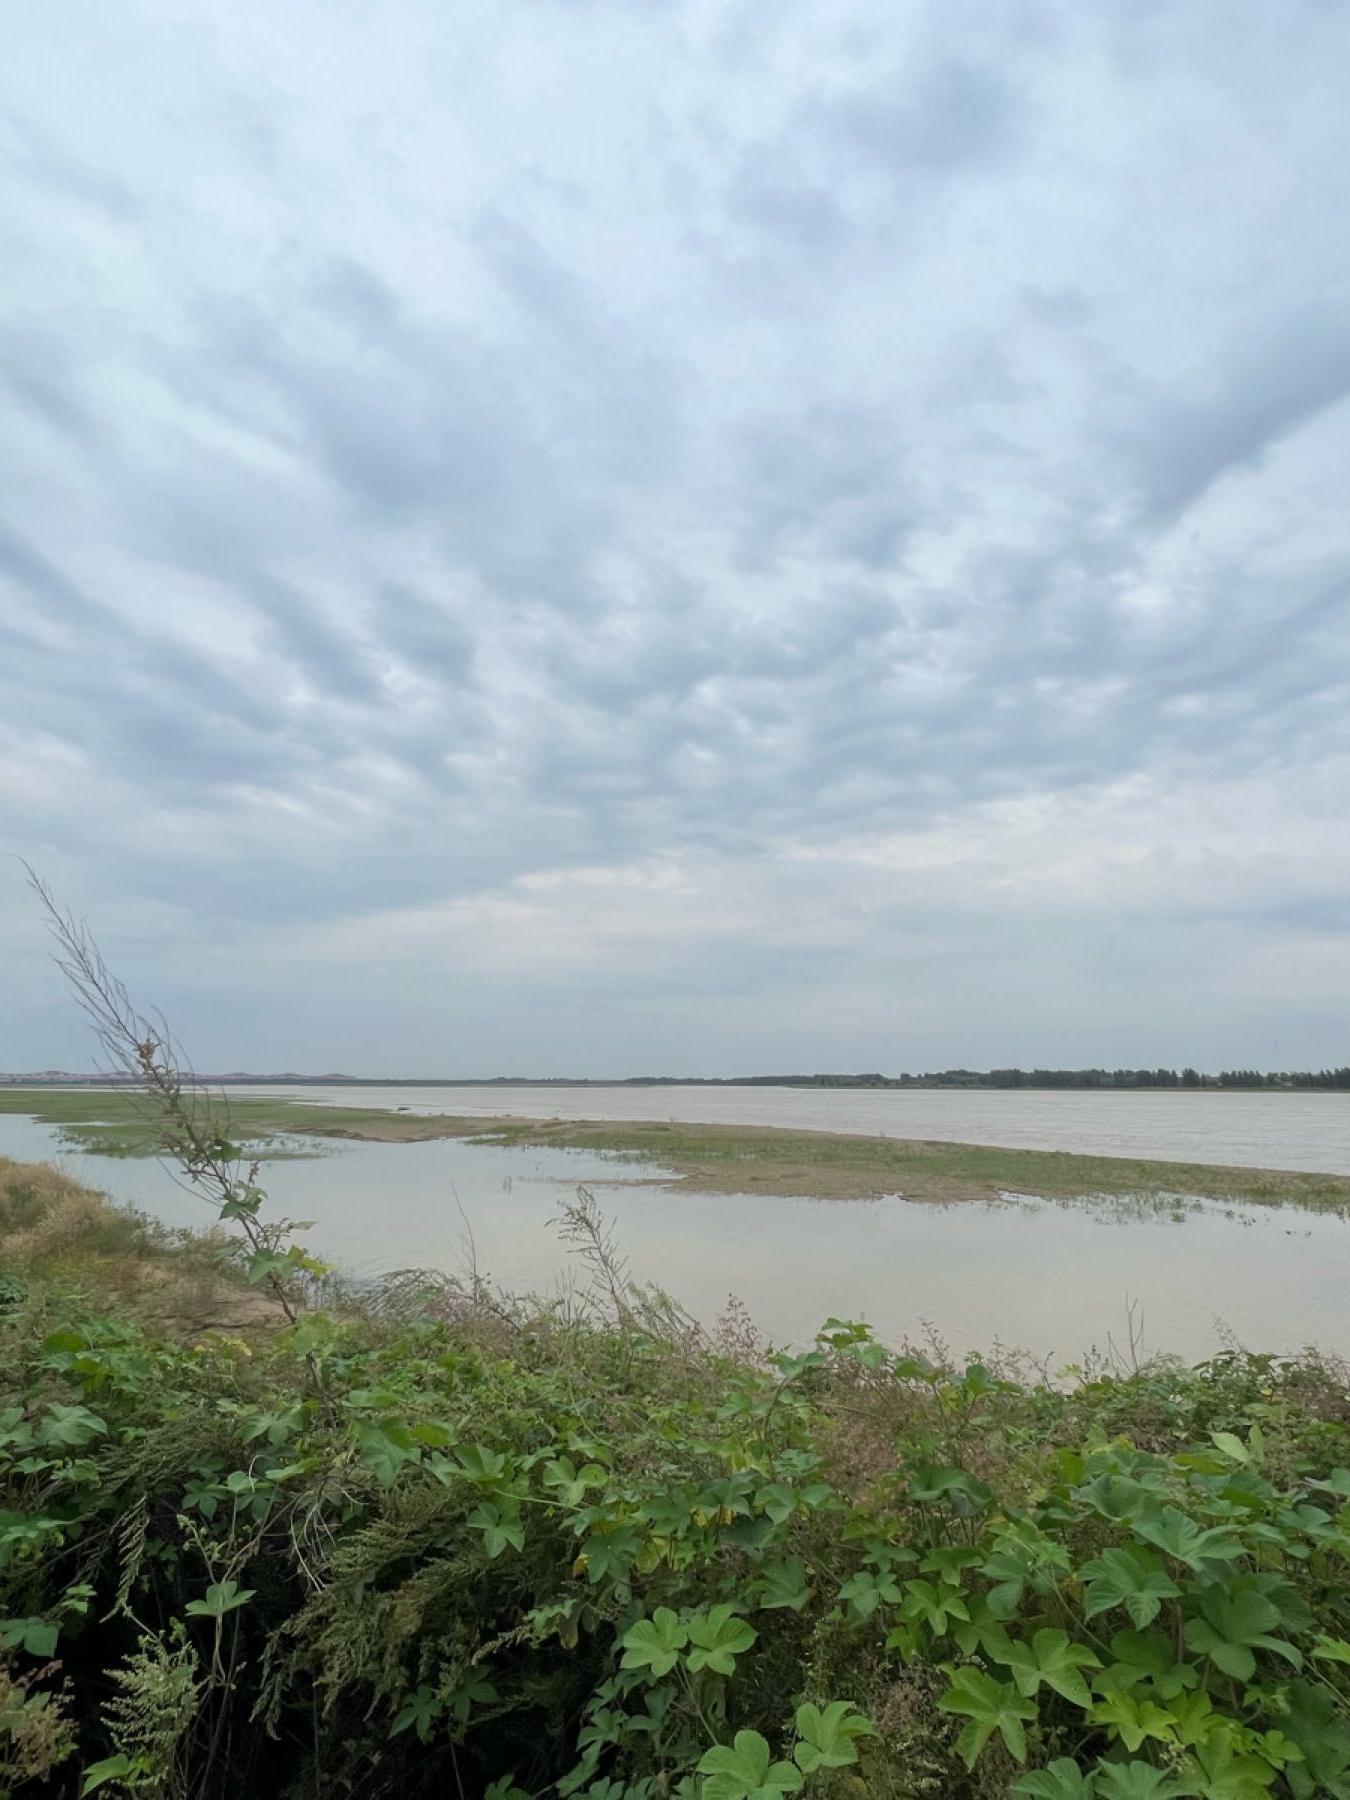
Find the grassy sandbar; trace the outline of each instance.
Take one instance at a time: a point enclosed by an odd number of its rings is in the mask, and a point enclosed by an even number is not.
[[[1350,1178],[1337,1175],[1092,1156],[1024,1149],[736,1125],[420,1115],[359,1106],[312,1105],[291,1097],[226,1097],[221,1110],[233,1138],[275,1155],[287,1139],[313,1136],[397,1143],[459,1137],[505,1146],[581,1149],[660,1165],[674,1172],[676,1185],[703,1192],[753,1192],[833,1200],[899,1195],[916,1200],[943,1202],[989,1199],[1006,1190],[1053,1197],[1180,1194],[1350,1213]],[[136,1156],[156,1152],[156,1126],[138,1095],[108,1090],[15,1089],[0,1092],[0,1112],[26,1113],[56,1126],[70,1145],[95,1153]]]

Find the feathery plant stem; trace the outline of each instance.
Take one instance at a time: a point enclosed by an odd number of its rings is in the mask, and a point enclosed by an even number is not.
[[[221,1222],[237,1225],[248,1251],[249,1282],[265,1285],[292,1325],[299,1311],[289,1276],[322,1273],[324,1268],[290,1240],[291,1230],[288,1220],[264,1222],[259,1215],[266,1196],[258,1181],[260,1161],[246,1158],[241,1146],[230,1139],[228,1105],[198,1084],[180,1044],[161,1016],[141,1013],[123,982],[110,969],[87,924],[60,905],[49,885],[25,862],[29,883],[42,909],[54,946],[54,959],[92,1027],[106,1076],[118,1085],[132,1088],[143,1096],[161,1153],[178,1171],[183,1185],[214,1207]]]

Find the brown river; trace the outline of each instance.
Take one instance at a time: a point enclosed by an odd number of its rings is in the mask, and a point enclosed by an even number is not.
[[[503,1287],[551,1292],[578,1275],[554,1224],[561,1202],[583,1181],[594,1188],[637,1279],[660,1284],[711,1324],[735,1295],[771,1339],[802,1343],[828,1315],[865,1317],[892,1343],[934,1327],[960,1352],[1005,1343],[1061,1366],[1092,1348],[1126,1347],[1128,1310],[1143,1321],[1143,1349],[1200,1358],[1233,1340],[1258,1349],[1292,1350],[1311,1343],[1350,1356],[1350,1222],[1291,1209],[1186,1201],[1163,1205],[1010,1197],[1005,1203],[940,1206],[896,1200],[851,1202],[686,1193],[661,1187],[659,1170],[617,1164],[589,1153],[493,1148],[449,1140],[411,1145],[332,1143],[326,1155],[271,1164],[266,1177],[274,1206],[291,1217],[313,1220],[310,1245],[358,1276],[414,1266],[461,1267],[470,1256]],[[1085,1152],[1350,1173],[1350,1095],[859,1092],[750,1089],[358,1088],[284,1090],[297,1098],[480,1114],[714,1120],[939,1138]],[[58,1158],[72,1173],[174,1223],[204,1223],[204,1209],[156,1164],[63,1153],[54,1130],[22,1116],[0,1116],[0,1155]]]

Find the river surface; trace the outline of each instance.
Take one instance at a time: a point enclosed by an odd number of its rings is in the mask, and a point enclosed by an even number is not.
[[[485,1117],[502,1114],[547,1118],[725,1123],[962,1142],[1096,1155],[1350,1174],[1350,1093],[1175,1091],[839,1090],[782,1088],[446,1086],[373,1087],[297,1086],[231,1088],[230,1092],[281,1095],[323,1104],[384,1107]]]
[[[660,1171],[574,1151],[492,1147],[444,1139],[420,1144],[326,1143],[327,1154],[272,1163],[265,1174],[274,1211],[315,1222],[306,1242],[354,1275],[375,1275],[410,1266],[464,1269],[470,1260],[502,1287],[551,1293],[581,1274],[555,1228],[559,1210],[581,1182],[592,1186],[637,1279],[661,1285],[710,1326],[736,1296],[769,1339],[804,1343],[829,1315],[867,1318],[890,1343],[919,1337],[930,1324],[959,1351],[1015,1345],[1058,1366],[1113,1343],[1125,1352],[1130,1305],[1142,1312],[1143,1349],[1201,1359],[1233,1337],[1251,1348],[1287,1351],[1311,1344],[1350,1355],[1350,1224],[1331,1215],[1180,1200],[1173,1206],[1018,1198],[1002,1204],[808,1200],[757,1195],[702,1195],[660,1186]],[[205,1224],[209,1211],[156,1163],[61,1152],[56,1129],[22,1116],[0,1115],[0,1153],[31,1160],[52,1156],[74,1176],[175,1224]]]

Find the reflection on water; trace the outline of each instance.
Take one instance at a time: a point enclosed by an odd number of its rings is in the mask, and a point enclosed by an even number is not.
[[[1350,1354],[1345,1295],[1350,1289],[1350,1222],[1291,1209],[1249,1208],[1180,1196],[1053,1202],[1015,1194],[990,1204],[923,1205],[900,1200],[847,1202],[671,1192],[651,1180],[660,1172],[572,1151],[493,1148],[449,1140],[412,1145],[334,1144],[332,1156],[273,1164],[266,1177],[274,1210],[317,1222],[307,1241],[354,1274],[411,1266],[461,1267],[472,1253],[480,1271],[509,1288],[552,1289],[575,1268],[553,1225],[561,1202],[581,1181],[594,1187],[636,1278],[664,1286],[707,1323],[716,1320],[733,1294],[744,1302],[763,1331],[779,1341],[803,1341],[829,1315],[866,1317],[892,1342],[932,1324],[958,1349],[989,1346],[995,1339],[1062,1362],[1124,1333],[1127,1303],[1143,1304],[1145,1349],[1201,1358],[1219,1347],[1219,1323],[1253,1348],[1289,1351],[1310,1343]],[[72,1174],[176,1224],[201,1224],[208,1210],[155,1163],[66,1155],[58,1158]],[[28,1119],[0,1115],[0,1154],[35,1159],[53,1153],[53,1130]]]

